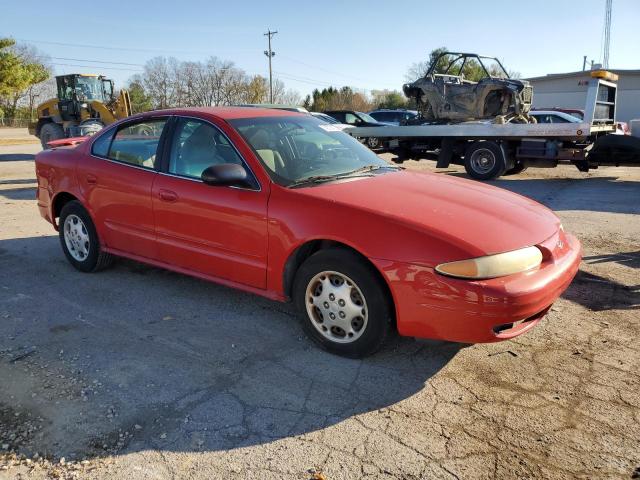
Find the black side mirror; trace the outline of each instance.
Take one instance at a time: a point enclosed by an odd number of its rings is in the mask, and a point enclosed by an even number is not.
[[[240,165],[231,163],[225,163],[211,166],[204,170],[201,175],[201,179],[205,184],[213,186],[245,186],[249,185],[248,176],[244,167]]]

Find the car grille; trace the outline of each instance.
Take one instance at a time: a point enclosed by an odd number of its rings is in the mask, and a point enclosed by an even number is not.
[[[533,87],[529,86],[525,86],[521,94],[523,103],[527,104],[531,104],[532,103],[533,91]]]

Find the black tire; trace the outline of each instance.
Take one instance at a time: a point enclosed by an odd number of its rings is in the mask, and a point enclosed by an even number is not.
[[[112,263],[113,259],[112,255],[102,251],[96,229],[90,216],[80,202],[76,201],[69,201],[62,209],[59,220],[59,238],[64,253],[70,263],[78,270],[86,273],[99,271],[107,267]],[[88,252],[85,257],[81,259],[77,258],[78,254],[74,255],[68,246],[65,237],[66,220],[71,216],[74,216],[82,221],[83,229],[88,237],[88,244],[87,248]],[[69,219],[71,225],[74,218]]]
[[[507,176],[514,175],[521,173],[527,170],[528,166],[522,163],[518,163],[512,168],[508,170],[503,173],[503,176]]]
[[[368,148],[372,150],[382,149],[382,142],[380,138],[376,137],[368,137],[365,142]]]
[[[465,169],[468,175],[477,180],[487,180],[494,179],[502,175],[506,169],[505,155],[500,145],[492,141],[476,141],[468,147],[465,154],[464,163]]]
[[[392,306],[386,290],[373,267],[351,252],[341,249],[327,249],[315,253],[304,262],[296,273],[293,288],[293,299],[299,312],[303,328],[308,336],[326,350],[332,353],[351,358],[360,358],[370,355],[379,349],[384,342],[390,330]],[[361,329],[356,332],[357,338],[344,344],[326,337],[333,334],[335,326],[328,329],[325,325],[329,323],[328,317],[331,313],[331,309],[323,312],[318,308],[316,310],[322,318],[327,314],[327,322],[321,321],[315,312],[313,319],[307,309],[307,301],[312,311],[311,298],[307,298],[307,287],[311,288],[314,282],[322,283],[315,277],[325,272],[333,272],[347,277],[357,288],[351,287],[351,295],[356,295],[356,300],[361,300],[362,312],[366,312],[366,317],[351,320],[351,326],[361,323]],[[342,308],[349,309],[339,296],[334,298],[332,307],[342,315]],[[320,333],[323,328],[327,333]],[[344,339],[348,339],[345,331]]]
[[[45,150],[51,148],[46,144],[51,141],[65,138],[65,134],[63,128],[58,124],[51,122],[42,125],[39,136],[41,141],[42,148]]]

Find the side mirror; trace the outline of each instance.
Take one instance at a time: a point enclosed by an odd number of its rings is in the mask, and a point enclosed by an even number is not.
[[[205,184],[213,186],[244,186],[248,185],[248,176],[245,168],[240,165],[231,163],[225,163],[211,166],[202,171],[201,178]]]

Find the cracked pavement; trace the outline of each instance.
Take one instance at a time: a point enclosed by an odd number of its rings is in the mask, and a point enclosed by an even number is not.
[[[64,258],[54,231],[38,214],[34,198],[33,162],[28,158],[37,146],[0,147],[0,478],[74,478],[311,479],[536,478],[630,478],[640,465],[640,322],[640,168],[604,168],[585,175],[570,167],[532,171],[494,183],[538,200],[556,210],[566,228],[583,241],[585,259],[573,284],[534,331],[509,342],[472,346],[394,337],[379,354],[364,360],[343,359],[320,351],[304,337],[291,305],[281,304],[203,281],[124,260],[102,273],[86,275],[75,271]],[[407,167],[433,169],[433,162],[406,162]],[[462,175],[462,170],[454,166],[441,174]]]

